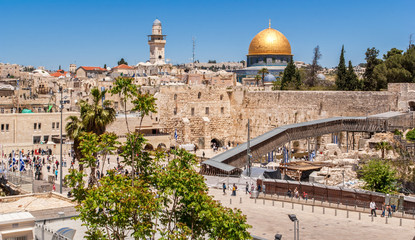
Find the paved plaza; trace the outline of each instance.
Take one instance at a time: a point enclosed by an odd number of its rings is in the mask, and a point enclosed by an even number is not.
[[[296,203],[293,208],[292,203],[277,201],[268,200],[258,199],[251,199],[249,194],[245,194],[244,189],[240,188],[237,192],[237,196],[232,196],[229,190],[225,196],[221,189],[210,188],[209,192],[215,199],[220,201],[224,206],[241,209],[244,214],[247,215],[247,221],[252,227],[249,231],[253,235],[267,239],[274,239],[274,235],[278,233],[283,235],[283,239],[293,239],[293,232],[294,226],[287,214],[295,214],[300,222],[300,239],[312,240],[353,239],[393,239],[400,240],[405,239],[412,240],[415,235],[415,220],[407,219],[402,219],[402,226],[400,226],[400,218],[394,217],[387,219],[388,223],[386,224],[386,219],[379,216],[375,218],[372,223],[369,213],[361,213],[361,221],[358,212],[350,211],[348,219],[346,210],[338,210],[335,217],[335,209],[331,208],[325,208],[323,213],[323,208],[316,206],[313,214],[311,205],[304,205],[303,209],[301,204]]]

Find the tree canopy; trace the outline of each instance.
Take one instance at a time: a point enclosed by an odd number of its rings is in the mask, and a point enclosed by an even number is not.
[[[128,65],[128,63],[123,59],[125,58],[121,58],[117,63],[118,65],[122,65],[123,64]]]
[[[368,190],[384,193],[394,193],[396,190],[396,180],[397,182],[396,172],[392,168],[386,161],[377,159],[373,159],[364,165],[360,172],[362,176],[361,178],[366,182],[364,188]]]

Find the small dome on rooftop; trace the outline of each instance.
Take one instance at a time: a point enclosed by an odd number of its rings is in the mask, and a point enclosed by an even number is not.
[[[276,80],[275,76],[271,74],[267,74],[264,78],[264,82],[271,82],[276,81]]]
[[[153,26],[156,25],[161,25],[161,22],[157,19],[153,22]]]

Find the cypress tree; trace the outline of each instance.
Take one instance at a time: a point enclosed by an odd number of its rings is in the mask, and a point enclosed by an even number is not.
[[[294,77],[296,70],[294,63],[292,58],[291,60],[288,64],[284,71],[283,76],[281,82],[281,90],[284,90],[287,85],[291,82],[293,77]]]
[[[345,80],[346,78],[346,86],[345,90],[349,90],[351,91],[358,90],[359,88],[359,82],[357,76],[354,71],[351,61],[349,61],[348,69],[347,70]]]
[[[346,90],[346,68],[344,54],[344,46],[343,44],[342,48],[339,62],[337,70],[337,74],[336,83],[338,89],[341,90]]]

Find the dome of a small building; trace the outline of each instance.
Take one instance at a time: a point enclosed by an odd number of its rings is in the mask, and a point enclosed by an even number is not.
[[[275,76],[271,74],[267,74],[264,78],[264,82],[271,82],[276,81],[276,80]]]
[[[320,74],[317,75],[317,78],[320,80],[325,80],[326,79],[325,75],[324,75],[320,73]]]

